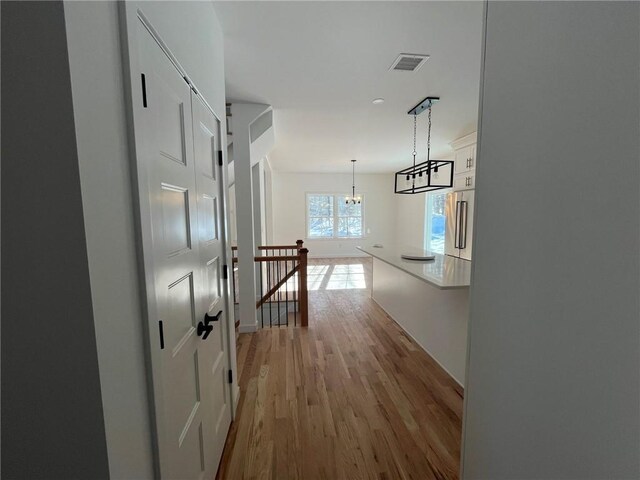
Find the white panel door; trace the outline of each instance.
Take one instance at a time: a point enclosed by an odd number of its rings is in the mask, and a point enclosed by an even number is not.
[[[163,479],[210,479],[215,475],[219,456],[217,446],[227,433],[220,416],[220,386],[227,362],[219,325],[207,325],[205,317],[213,298],[211,285],[217,282],[206,260],[222,255],[216,248],[204,249],[206,245],[217,245],[211,238],[219,235],[218,214],[215,198],[210,201],[201,189],[194,145],[191,88],[144,27],[138,26],[138,52],[144,104],[136,121],[138,186],[142,206],[148,202],[150,222],[142,220],[145,273],[148,293],[154,395],[160,474]],[[145,216],[145,209],[141,206],[141,215]],[[221,297],[219,286],[215,293]]]
[[[205,447],[214,468],[218,466],[231,420],[230,396],[228,378],[228,357],[226,343],[228,322],[223,299],[225,294],[223,277],[224,247],[221,233],[223,200],[221,169],[218,160],[221,154],[221,123],[206,106],[197,94],[192,92],[192,108],[196,187],[199,229],[198,236],[201,265],[204,271],[204,287],[201,298],[201,310],[207,314],[213,328],[204,347],[206,367],[206,397],[212,408],[207,412],[212,417],[207,422],[213,430],[211,435],[205,436]]]

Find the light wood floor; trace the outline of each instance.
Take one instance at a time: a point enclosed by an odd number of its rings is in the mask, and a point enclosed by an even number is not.
[[[458,479],[462,409],[462,390],[448,374],[398,327],[370,297],[371,275],[371,259],[311,260],[317,273],[315,290],[310,292],[310,318],[308,330],[298,327],[266,328],[256,333],[239,335],[238,354],[241,394],[238,418],[231,427],[218,475],[219,479],[401,479]]]

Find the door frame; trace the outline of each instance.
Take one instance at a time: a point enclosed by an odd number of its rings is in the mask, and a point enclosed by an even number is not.
[[[237,377],[234,304],[231,297],[232,265],[231,243],[229,236],[229,210],[228,161],[223,134],[226,130],[226,116],[218,115],[201,93],[185,70],[142,11],[144,4],[136,5],[129,2],[121,2],[119,6],[120,31],[124,82],[125,104],[130,161],[135,225],[139,283],[141,290],[143,328],[145,333],[145,357],[151,433],[153,450],[154,476],[160,478],[160,459],[161,455],[159,438],[163,433],[162,419],[158,412],[162,412],[162,395],[160,369],[159,335],[155,327],[157,320],[157,310],[152,249],[151,208],[147,192],[140,192],[138,185],[148,183],[149,179],[145,168],[139,168],[138,152],[143,150],[141,135],[142,110],[141,71],[138,50],[139,39],[138,27],[143,26],[185,80],[196,92],[206,107],[219,122],[219,135],[223,164],[219,166],[221,207],[220,234],[223,245],[223,259],[229,273],[222,283],[222,293],[227,322],[225,345],[228,365],[233,377],[228,393],[232,422],[236,417],[239,392]]]

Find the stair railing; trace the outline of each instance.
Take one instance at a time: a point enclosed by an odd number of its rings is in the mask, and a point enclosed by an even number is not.
[[[259,271],[259,298],[256,302],[256,307],[259,311],[259,317],[262,327],[288,326],[291,316],[294,325],[308,326],[308,294],[307,281],[308,249],[304,248],[302,240],[298,240],[295,245],[270,245],[257,247],[260,255],[254,257],[254,261],[260,265]],[[238,301],[236,274],[236,267],[234,270],[234,301]],[[232,247],[234,267],[237,262],[237,247]]]

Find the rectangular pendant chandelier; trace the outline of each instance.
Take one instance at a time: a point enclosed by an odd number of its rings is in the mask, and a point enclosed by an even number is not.
[[[414,140],[413,165],[395,173],[395,188],[394,190],[396,194],[416,194],[453,187],[454,161],[450,160],[430,160],[430,153],[431,127],[431,107],[441,98],[437,97],[427,97],[407,112],[410,115],[414,115]],[[429,116],[427,151],[427,161],[417,164],[415,163],[416,157],[416,117],[427,109]]]
[[[406,168],[395,173],[395,194],[417,194],[452,187],[454,170],[453,166],[454,162],[449,160],[429,160]]]

